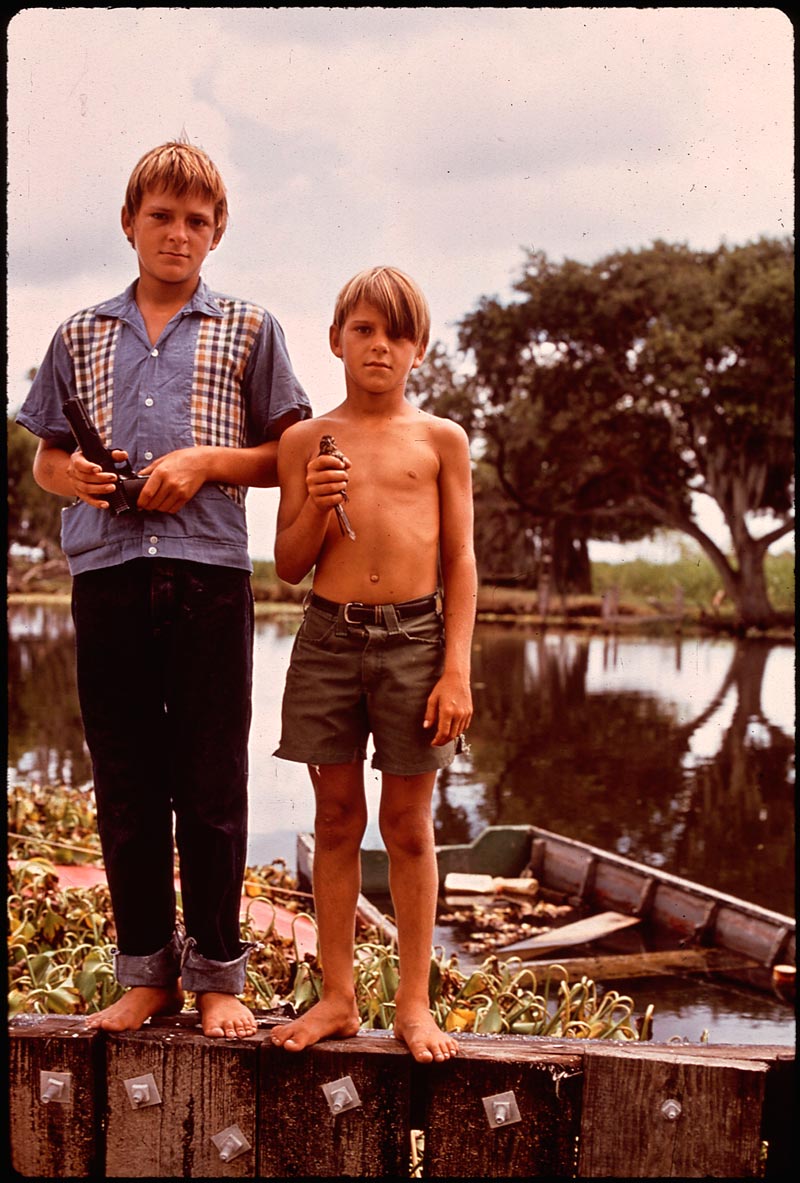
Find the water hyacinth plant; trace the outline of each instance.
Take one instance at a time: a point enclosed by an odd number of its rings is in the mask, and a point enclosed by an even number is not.
[[[109,891],[105,884],[81,888],[60,886],[54,863],[100,862],[91,797],[79,790],[31,791],[18,787],[9,791],[9,833],[29,854],[8,862],[8,1013],[87,1014],[107,1007],[123,993],[113,974],[114,925]],[[653,1007],[636,1016],[633,1000],[612,990],[604,991],[586,976],[571,984],[565,968],[551,964],[540,978],[517,958],[502,959],[495,952],[466,974],[459,970],[457,956],[432,950],[429,990],[431,1010],[441,1029],[454,1032],[629,1040],[650,1039]],[[246,869],[245,896],[276,905],[294,914],[291,936],[281,934],[273,921],[257,928],[248,908],[242,919],[242,938],[255,944],[249,960],[243,1001],[257,1014],[282,1008],[283,1013],[302,1014],[320,998],[322,977],[317,954],[302,951],[295,926],[314,919],[306,909],[309,901],[280,859],[270,865]],[[398,950],[375,928],[360,927],[355,940],[354,977],[357,1004],[364,1028],[392,1030],[399,975]],[[30,853],[37,844],[54,860]],[[186,1008],[193,1009],[193,995],[187,995]]]

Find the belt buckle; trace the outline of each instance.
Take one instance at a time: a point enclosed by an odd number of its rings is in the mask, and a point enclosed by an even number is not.
[[[368,605],[361,602],[349,602],[344,605],[344,610],[343,614],[345,623],[349,625],[357,625],[365,623],[363,620],[355,620],[351,619],[349,613],[351,609],[357,609],[363,611],[371,611],[373,616],[373,623],[378,624],[381,622],[381,613],[380,606],[376,605]]]

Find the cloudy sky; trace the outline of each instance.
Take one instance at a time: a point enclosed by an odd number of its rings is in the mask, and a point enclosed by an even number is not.
[[[212,8],[22,8],[8,25],[8,400],[12,414],[25,395],[27,370],[39,363],[59,322],[75,310],[120,291],[135,277],[134,256],[118,226],[128,173],[145,150],[183,133],[208,151],[226,178],[232,210],[228,233],[204,270],[211,287],[264,304],[281,320],[298,374],[319,414],[343,398],[340,363],[328,353],[327,330],[336,293],[348,277],[367,264],[394,263],[418,278],[431,302],[434,336],[454,348],[456,323],[484,295],[509,296],[527,247],[589,263],[616,249],[645,247],[657,238],[702,249],[793,233],[793,29],[786,15],[776,8]],[[254,557],[271,557],[277,493],[253,490],[248,500]]]

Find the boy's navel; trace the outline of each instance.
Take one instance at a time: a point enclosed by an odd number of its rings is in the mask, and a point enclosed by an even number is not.
[[[379,581],[380,576],[376,573],[372,573],[369,578],[371,582],[376,583]]]

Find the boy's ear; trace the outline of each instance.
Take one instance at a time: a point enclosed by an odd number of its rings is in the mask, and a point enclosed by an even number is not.
[[[215,250],[219,244],[222,238],[224,233],[223,229],[218,226],[215,230],[214,236],[211,243],[210,250]]]
[[[132,248],[135,249],[135,244],[132,224],[126,205],[121,208],[121,223],[124,234]]]
[[[339,329],[335,324],[332,324],[329,329],[329,342],[331,350],[335,356],[342,358],[342,350]]]
[[[419,368],[423,361],[427,350],[425,346],[421,346],[412,364],[412,369]]]

